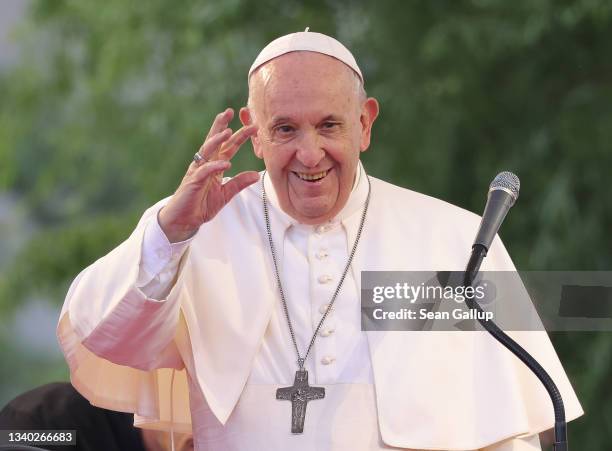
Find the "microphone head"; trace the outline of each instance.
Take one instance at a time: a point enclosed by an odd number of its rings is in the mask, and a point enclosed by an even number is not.
[[[502,190],[510,194],[513,200],[513,203],[518,199],[520,187],[520,181],[518,177],[512,172],[505,171],[499,173],[493,180],[490,185],[489,189],[489,193],[496,190]]]

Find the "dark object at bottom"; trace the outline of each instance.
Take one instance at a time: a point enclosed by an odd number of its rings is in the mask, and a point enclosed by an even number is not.
[[[133,414],[112,411],[93,406],[68,383],[53,383],[38,387],[19,396],[8,403],[0,412],[0,430],[63,430],[68,429],[76,431],[76,445],[45,445],[41,448],[21,445],[0,445],[0,451],[34,450],[55,451],[145,451],[140,429],[133,427]]]
[[[0,446],[0,451],[48,451],[50,450],[36,447],[21,445],[10,445],[6,446]]]

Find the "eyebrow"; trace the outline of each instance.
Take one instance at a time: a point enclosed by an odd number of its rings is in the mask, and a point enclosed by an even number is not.
[[[273,117],[271,123],[272,126],[276,125],[283,122],[292,122],[292,120],[290,117],[286,116],[281,116],[277,117]]]
[[[342,118],[334,114],[330,114],[321,120],[321,122],[331,121],[340,122],[342,121]]]
[[[277,124],[285,122],[293,122],[292,118],[288,116],[281,116],[277,117],[273,117],[271,122],[271,126],[277,125]],[[318,122],[334,121],[338,122],[342,122],[342,118],[334,114],[330,114],[326,116],[320,121]]]

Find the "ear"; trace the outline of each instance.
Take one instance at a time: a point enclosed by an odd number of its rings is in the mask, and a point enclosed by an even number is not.
[[[254,123],[252,114],[248,107],[242,107],[239,112],[239,116],[241,123],[245,126],[250,125]],[[263,154],[258,135],[258,133],[250,138],[253,149],[256,156],[261,159],[263,158]]]
[[[379,113],[379,106],[378,102],[375,98],[371,97],[364,102],[362,106],[360,118],[361,126],[361,134],[360,149],[362,153],[367,150],[370,144],[372,126]]]

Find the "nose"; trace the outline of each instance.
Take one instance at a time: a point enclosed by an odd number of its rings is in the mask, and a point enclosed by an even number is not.
[[[325,151],[321,148],[318,135],[315,131],[303,131],[296,142],[297,149],[296,150],[296,157],[300,163],[307,167],[312,168],[316,167],[325,156]]]

